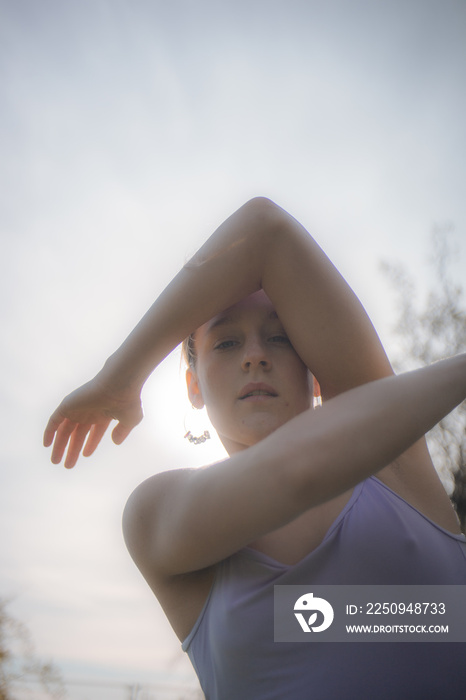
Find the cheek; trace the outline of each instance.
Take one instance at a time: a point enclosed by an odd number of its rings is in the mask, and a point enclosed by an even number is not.
[[[205,409],[209,419],[216,432],[221,436],[231,436],[233,428],[237,423],[237,417],[235,416],[234,405],[227,400],[227,392],[221,383],[214,386],[210,386],[207,395],[205,402]]]
[[[236,409],[236,394],[239,388],[235,369],[230,367],[227,362],[210,362],[202,366],[199,379],[207,414],[213,426],[220,435],[231,436],[238,425],[239,418]]]
[[[203,367],[199,374],[199,383],[205,404],[208,411],[214,411],[224,403],[226,398],[230,394],[229,387],[229,380],[228,373],[225,367],[218,366],[217,363],[210,363],[208,367]]]

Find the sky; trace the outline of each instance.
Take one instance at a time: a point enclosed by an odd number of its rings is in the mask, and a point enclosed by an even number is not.
[[[104,698],[104,689],[70,683],[89,680],[131,684],[181,683],[195,688],[192,671],[158,605],[127,554],[121,534],[121,514],[129,494],[145,478],[158,471],[210,462],[225,456],[216,438],[199,447],[182,440],[187,428],[198,434],[208,427],[206,417],[191,410],[185,397],[183,370],[178,349],[157,369],[144,388],[145,420],[119,448],[106,437],[94,457],[80,461],[72,472],[51,464],[41,441],[46,420],[64,395],[93,376],[183,264],[222,221],[250,197],[264,194],[283,206],[306,226],[356,291],[390,352],[396,345],[391,331],[396,315],[393,292],[380,270],[381,260],[402,261],[423,287],[429,284],[428,247],[432,226],[452,223],[459,254],[453,273],[462,281],[466,270],[466,131],[466,6],[463,0],[248,0],[220,1],[192,0],[0,0],[0,139],[1,333],[0,560],[0,597],[11,599],[10,612],[28,625],[39,656],[52,659],[68,681],[71,700]]]

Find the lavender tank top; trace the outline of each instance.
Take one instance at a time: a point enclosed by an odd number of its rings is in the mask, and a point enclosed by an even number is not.
[[[327,533],[321,544],[296,565],[285,565],[262,553],[247,547],[218,564],[213,585],[199,618],[181,647],[189,655],[207,700],[396,700],[464,700],[466,696],[466,643],[274,643],[273,617],[273,585],[332,584],[376,585],[389,584],[466,584],[466,540],[463,535],[452,534],[431,521],[376,478],[372,477],[357,486],[348,502]]]

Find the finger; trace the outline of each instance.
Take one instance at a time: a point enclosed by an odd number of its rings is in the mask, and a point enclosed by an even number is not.
[[[53,442],[56,433],[61,424],[65,420],[64,416],[58,408],[52,415],[49,420],[45,429],[43,439],[43,445],[48,448]]]
[[[99,444],[109,425],[111,421],[111,418],[106,422],[101,424],[97,424],[93,425],[89,434],[87,441],[83,450],[83,456],[87,457],[91,456]]]
[[[72,434],[69,443],[69,445],[64,465],[66,469],[70,469],[75,466],[81,452],[82,447],[91,428],[91,424],[78,424]]]
[[[52,464],[59,464],[62,459],[71,435],[77,424],[65,418],[61,423],[56,431],[51,458]]]
[[[131,431],[132,427],[125,426],[121,423],[118,423],[116,427],[113,430],[112,435],[112,439],[115,444],[120,445],[124,441]]]

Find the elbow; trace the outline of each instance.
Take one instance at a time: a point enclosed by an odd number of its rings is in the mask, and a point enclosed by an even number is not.
[[[276,219],[285,212],[277,204],[267,197],[258,195],[249,200],[244,206],[250,215],[262,221],[270,222]]]
[[[290,229],[290,217],[283,209],[271,200],[263,196],[256,196],[245,204],[242,209],[248,223],[249,232],[255,235],[263,257],[263,245],[269,246],[287,237]]]

